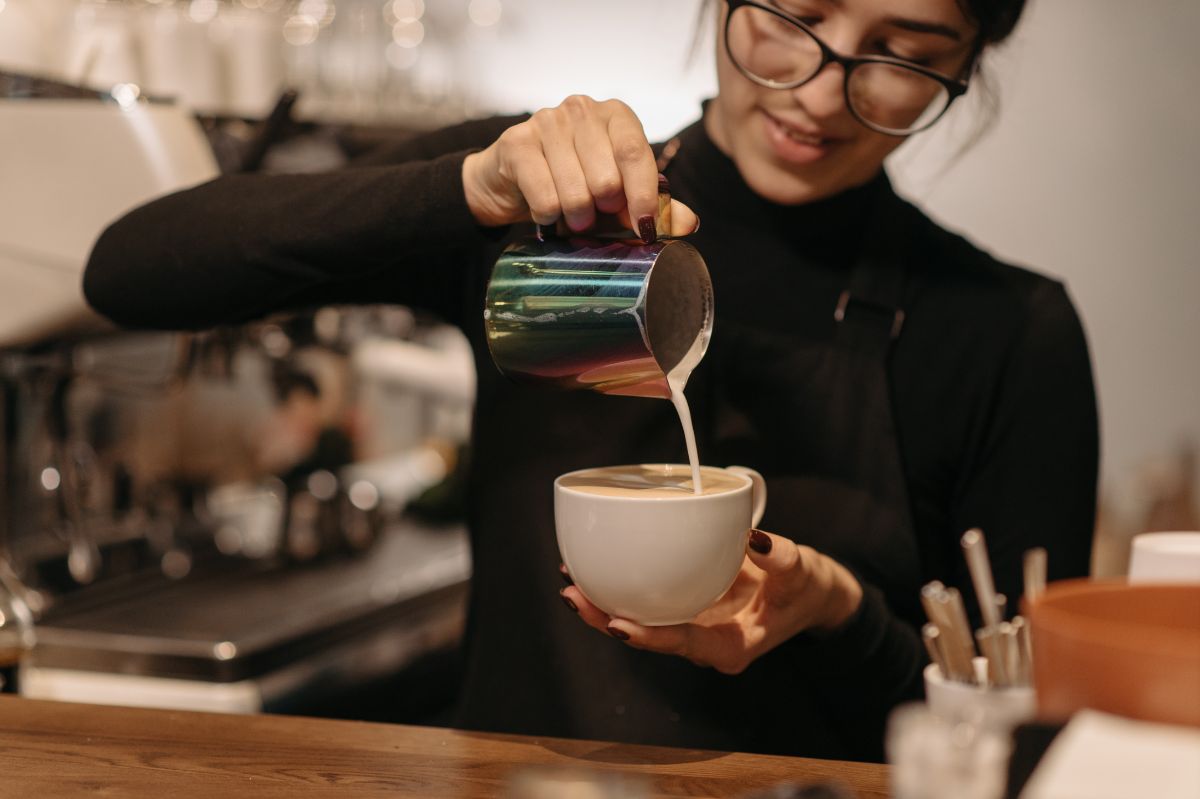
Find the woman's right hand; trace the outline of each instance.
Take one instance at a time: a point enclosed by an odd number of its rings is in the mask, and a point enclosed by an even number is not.
[[[469,155],[463,165],[463,180],[468,207],[477,221],[484,226],[501,226],[531,219],[537,224],[552,224],[562,216],[571,231],[584,231],[591,227],[598,213],[618,215],[624,224],[645,240],[653,240],[658,206],[658,169],[640,121],[628,106],[617,100],[598,101],[578,95],[569,97],[560,106],[539,110],[528,120],[508,129],[488,149]],[[689,207],[672,200],[670,235],[686,235],[698,229],[699,220]]]

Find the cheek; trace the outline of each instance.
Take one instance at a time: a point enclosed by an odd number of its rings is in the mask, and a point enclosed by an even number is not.
[[[756,91],[760,88],[745,78],[729,61],[721,49],[717,64],[718,90],[718,97],[726,113],[738,113],[744,115],[748,109],[753,106]]]
[[[760,103],[760,93],[764,90],[746,79],[727,59],[719,57],[717,62],[718,92],[710,109],[715,129],[710,126],[710,133],[715,134],[718,147],[737,162],[749,156],[758,149],[755,143],[755,109]]]
[[[853,158],[861,167],[863,171],[873,174],[877,169],[881,167],[885,159],[903,143],[905,139],[864,130],[855,143]]]

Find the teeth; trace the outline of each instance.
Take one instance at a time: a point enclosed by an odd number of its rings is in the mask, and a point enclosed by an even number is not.
[[[822,141],[822,138],[800,133],[789,129],[785,129],[786,135],[791,139],[799,142],[816,146],[820,145]]]
[[[814,146],[820,146],[823,141],[822,137],[806,134],[796,130],[776,120],[776,124],[783,133],[789,138],[798,142]]]

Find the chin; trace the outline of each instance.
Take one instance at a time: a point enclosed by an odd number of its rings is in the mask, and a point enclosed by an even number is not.
[[[779,205],[798,205],[826,198],[848,187],[833,185],[829,180],[815,180],[811,177],[797,174],[768,163],[761,162],[756,159],[753,163],[739,164],[739,171],[746,182],[753,191],[764,199]]]

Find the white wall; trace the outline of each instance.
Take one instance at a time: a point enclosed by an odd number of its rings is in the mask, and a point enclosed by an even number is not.
[[[1103,437],[1103,480],[1119,506],[1133,502],[1134,476],[1147,459],[1172,451],[1184,435],[1200,443],[1200,126],[1200,53],[1194,43],[1200,28],[1200,2],[1172,0],[1132,3],[1116,0],[1034,0],[1014,40],[994,66],[1004,100],[1000,119],[990,135],[939,177],[929,177],[951,148],[946,131],[899,154],[901,184],[946,224],[961,228],[998,255],[1064,278],[1082,313],[1091,341],[1100,399]]]
[[[699,101],[715,92],[716,82],[712,56],[713,38],[706,34],[693,59],[689,57],[700,6],[699,0],[607,0],[603,4],[578,0],[504,0],[504,18],[497,28],[473,31],[463,69],[476,77],[474,102],[481,107],[516,112],[556,105],[571,94],[585,94],[598,99],[619,98],[636,110],[651,140],[665,138],[699,116]]]
[[[964,102],[939,127],[905,145],[891,164],[898,186],[949,227],[961,230],[997,255],[1065,279],[1082,315],[1091,341],[1102,414],[1104,484],[1118,508],[1133,501],[1134,477],[1147,459],[1171,452],[1185,435],[1200,442],[1200,66],[1200,4],[1192,0],[1032,0],[1018,32],[989,65],[1002,100],[1001,115],[984,139],[955,160],[980,110],[975,102]],[[710,39],[690,67],[686,63],[698,3],[679,0],[609,0],[603,4],[506,0],[502,29],[472,48],[481,79],[478,102],[516,111],[549,105],[574,92],[623,98],[639,113],[651,137],[664,137],[696,117],[699,99],[714,91]]]

